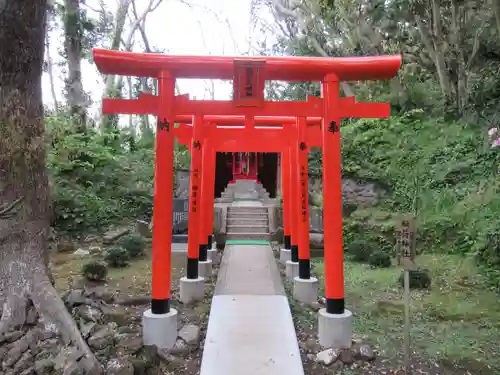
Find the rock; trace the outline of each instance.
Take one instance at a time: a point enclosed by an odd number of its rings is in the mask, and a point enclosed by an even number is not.
[[[144,361],[148,366],[149,367],[154,367],[159,365],[158,348],[155,346],[143,346],[139,353],[136,355],[137,359]]]
[[[344,367],[344,366],[343,362],[339,361],[337,361],[331,365],[330,368],[331,372],[334,374],[341,374]]]
[[[348,349],[345,349],[341,351],[338,358],[340,361],[346,365],[350,365],[354,363],[354,359],[355,360],[352,352]]]
[[[127,310],[122,306],[117,306],[104,306],[100,309],[103,313],[104,320],[107,322],[114,322],[121,326],[129,324],[129,319]]]
[[[183,340],[189,345],[196,345],[199,343],[200,337],[200,328],[197,326],[193,324],[185,324],[179,332],[178,336]]]
[[[63,375],[83,375],[84,373],[83,369],[82,369],[76,361],[68,361],[64,367],[63,371]]]
[[[124,235],[129,233],[130,230],[127,228],[117,228],[119,229],[110,230],[106,232],[103,236],[103,243],[107,245],[111,244]]]
[[[116,346],[118,351],[122,355],[136,354],[143,346],[142,342],[142,338],[138,335],[128,334],[118,338],[118,342]]]
[[[169,364],[169,368],[179,368],[183,366],[185,362],[185,360],[180,358],[178,358],[173,355],[167,350],[159,350],[158,353],[159,358],[168,363]]]
[[[174,355],[184,355],[188,353],[189,353],[190,350],[185,341],[181,339],[177,339],[177,340],[173,348],[171,350],[170,348],[170,353]]]
[[[149,304],[151,301],[151,297],[149,296],[132,296],[130,297],[126,297],[117,301],[116,303],[120,305],[126,306],[143,305]]]
[[[79,358],[80,360],[81,355],[76,348],[68,347],[64,347],[59,350],[57,355],[53,361],[55,370],[63,370],[64,374],[66,374],[66,368],[69,371],[77,371],[72,369],[72,364],[76,363]]]
[[[43,359],[51,353],[56,355],[59,351],[59,343],[57,339],[47,339],[49,340],[44,340],[39,342],[37,345],[41,353],[39,356],[38,354],[36,360],[40,359]]]
[[[126,359],[121,359],[115,358],[109,360],[106,365],[106,369],[105,374],[108,375],[134,375],[134,365],[130,361]]]
[[[367,361],[371,361],[375,359],[375,354],[371,346],[367,344],[361,344],[359,345],[355,345],[352,349],[354,357],[359,360]]]
[[[83,241],[86,244],[99,242],[100,239],[99,236],[95,235],[87,235]]]
[[[80,256],[85,256],[90,254],[90,252],[91,251],[87,250],[81,248],[79,248],[72,254]]]
[[[85,300],[84,291],[80,289],[76,289],[74,290],[73,290],[66,296],[65,301],[66,304],[69,309],[73,308],[72,307],[81,305],[85,303]]]
[[[352,338],[352,343],[355,344],[362,344],[366,337],[357,333],[353,333]]]
[[[93,307],[86,305],[81,305],[77,307],[76,306],[75,312],[78,317],[80,317],[86,321],[98,322],[102,320],[102,315],[101,311]]]
[[[23,371],[18,374],[20,375],[35,375],[36,373],[34,367],[29,367],[31,368],[26,369]]]
[[[316,358],[316,362],[321,363],[326,366],[330,366],[332,364],[338,359],[340,354],[340,350],[334,349],[327,349],[317,354]]]
[[[146,375],[147,371],[149,365],[144,360],[135,358],[130,358],[130,360],[134,367],[134,375]]]
[[[106,326],[101,328],[88,339],[88,343],[90,347],[94,349],[99,350],[112,345],[114,341],[114,333],[110,326]]]
[[[122,327],[118,327],[117,332],[119,335],[130,334],[139,334],[140,332],[140,330],[136,328],[127,326],[120,326]]]
[[[16,373],[20,373],[25,370],[33,367],[34,365],[34,358],[32,352],[29,350],[23,353],[23,354],[15,364],[16,365],[12,368],[14,369]]]
[[[94,353],[97,359],[102,363],[106,363],[112,355],[113,351],[113,347],[112,346],[108,346],[100,350],[94,351]]]
[[[45,358],[47,359],[36,360],[35,362],[34,369],[36,374],[39,375],[43,375],[49,373],[51,373],[54,368],[55,364],[53,358]]]
[[[102,252],[102,248],[98,246],[90,246],[88,249],[88,250],[90,253],[91,254],[98,254]]]
[[[108,287],[103,285],[97,285],[99,286],[87,287],[85,290],[84,296],[94,299],[98,299],[102,300],[107,303],[113,303],[115,299],[115,292]]]
[[[74,251],[75,247],[74,243],[72,241],[66,240],[59,240],[57,244],[57,251],[60,252],[69,252]]]
[[[16,341],[21,338],[24,334],[22,331],[10,331],[12,332],[8,332],[3,336],[3,340],[0,341],[1,342],[6,342],[10,343]]]
[[[324,235],[321,233],[310,233],[310,245],[311,249],[323,249],[324,247]]]
[[[94,332],[97,325],[97,323],[93,322],[87,322],[81,321],[80,326],[80,331],[83,337],[86,339]]]
[[[2,362],[5,356],[5,355],[9,350],[10,349],[8,345],[3,345],[1,346],[0,347],[0,363]]]
[[[30,331],[28,334],[22,337],[13,344],[12,348],[8,351],[6,359],[4,363],[8,368],[20,360],[21,356],[29,349],[30,343],[34,338]],[[30,336],[27,335],[30,334]]]
[[[322,305],[318,302],[314,302],[308,305],[314,312],[318,312],[321,309]]]
[[[150,237],[151,235],[150,229],[149,228],[149,224],[147,221],[141,220],[136,220],[135,229],[135,231],[144,237]]]

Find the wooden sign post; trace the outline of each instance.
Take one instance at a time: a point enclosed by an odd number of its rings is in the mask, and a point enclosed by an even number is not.
[[[404,357],[405,375],[411,375],[410,360],[411,353],[410,344],[410,270],[414,268],[415,262],[415,252],[416,238],[415,234],[416,230],[416,219],[412,216],[410,217],[404,217],[401,221],[399,229],[400,234],[399,239],[399,264],[403,267],[404,277],[404,309],[405,313],[404,322]]]

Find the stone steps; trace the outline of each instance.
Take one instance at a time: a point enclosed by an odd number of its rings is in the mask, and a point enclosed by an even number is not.
[[[265,240],[269,241],[270,239],[270,234],[268,233],[237,233],[233,232],[231,233],[227,233],[226,235],[226,239],[229,240]]]
[[[254,218],[256,217],[249,218],[246,216],[242,215],[242,217],[238,218],[236,218],[233,216],[227,218],[227,224],[228,226],[235,225],[253,225],[268,226],[269,221],[266,215],[265,219],[264,216],[261,218]]]
[[[257,207],[246,207],[242,206],[238,207],[234,206],[229,206],[227,210],[228,214],[248,214],[249,216],[257,214],[263,214],[268,215],[268,208],[263,206]]]
[[[268,225],[228,225],[227,228],[227,233],[268,233],[269,231]]]
[[[252,215],[241,213],[243,214],[235,214],[227,215],[227,220],[245,220],[254,221],[256,220],[260,222],[263,220],[268,220],[268,215],[266,214],[250,214]],[[229,225],[229,223],[226,224]]]

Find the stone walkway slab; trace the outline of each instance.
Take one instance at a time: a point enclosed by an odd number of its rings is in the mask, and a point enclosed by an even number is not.
[[[226,245],[223,255],[215,290],[215,295],[227,294],[234,295],[242,294],[259,295],[284,295],[285,293],[282,282],[271,247],[267,246],[237,245]]]
[[[218,295],[213,298],[204,348],[200,375],[304,375],[300,354],[288,302],[286,296],[268,295]]]

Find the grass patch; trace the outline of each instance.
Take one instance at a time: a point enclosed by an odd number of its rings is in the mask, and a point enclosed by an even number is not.
[[[108,272],[106,284],[115,289],[119,290],[121,295],[128,296],[148,296],[151,292],[151,256],[149,250],[144,256],[133,260],[128,267],[120,268],[108,268]],[[90,256],[81,256],[65,253],[57,253],[52,258],[52,271],[55,281],[57,290],[61,293],[73,288],[78,285],[81,278],[81,269],[83,265],[95,260],[102,260],[102,254]],[[175,289],[178,285],[178,280],[184,275],[185,263],[185,254],[180,253],[178,254],[174,253],[172,257],[172,288]]]
[[[500,365],[497,359],[500,354],[500,307],[497,294],[487,288],[485,282],[478,273],[473,261],[458,256],[446,255],[421,255],[418,260],[419,265],[429,270],[432,278],[432,288],[428,291],[412,291],[411,303],[412,341],[413,349],[432,359],[443,360],[458,364],[479,362],[500,372]],[[346,304],[356,315],[353,328],[355,332],[366,335],[373,341],[378,344],[386,356],[395,356],[400,349],[403,341],[403,300],[402,289],[398,287],[397,280],[401,271],[396,267],[385,269],[371,269],[368,265],[349,262],[345,263],[346,290]],[[323,276],[323,260],[314,261],[315,272],[322,280]]]

